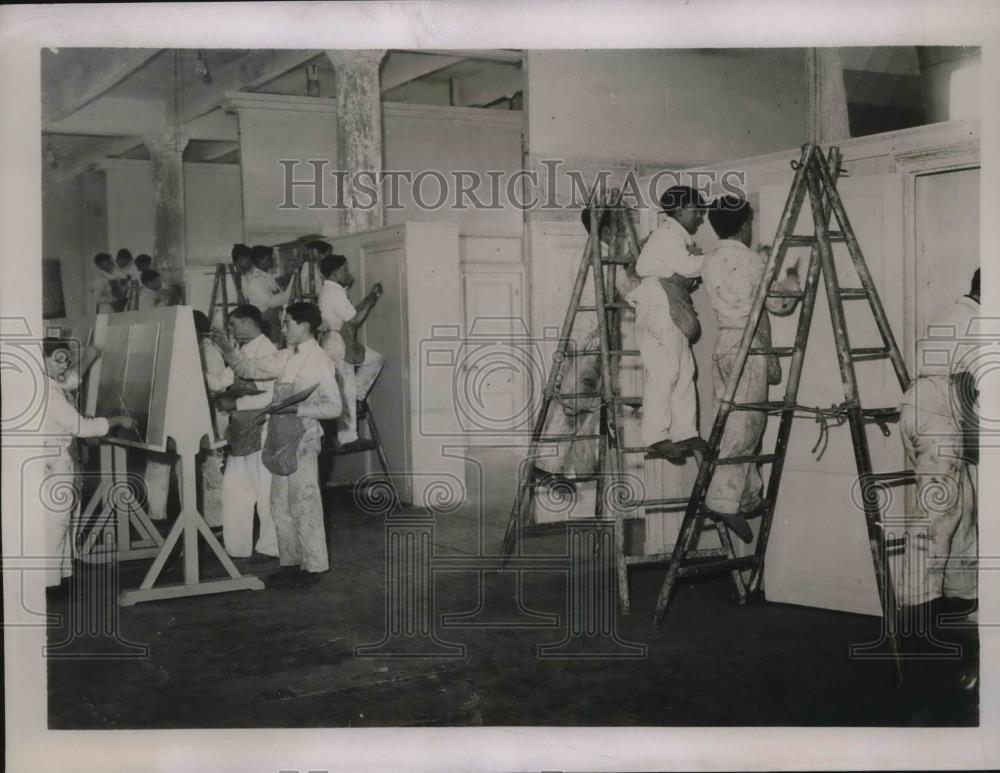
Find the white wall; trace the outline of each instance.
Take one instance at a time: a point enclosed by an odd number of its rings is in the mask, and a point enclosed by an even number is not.
[[[532,51],[528,53],[529,146],[531,153],[604,158],[688,161],[710,161],[768,152],[798,145],[806,133],[806,102],[805,57],[802,49],[720,50],[716,51],[658,50],[614,50]]]

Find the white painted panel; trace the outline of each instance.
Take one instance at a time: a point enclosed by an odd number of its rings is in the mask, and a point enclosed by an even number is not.
[[[848,425],[830,429],[827,447],[820,460],[811,452],[819,437],[819,425],[808,419],[798,419],[793,426],[765,567],[765,591],[770,600],[876,615],[880,612],[863,512],[852,497],[857,475]],[[895,175],[871,175],[844,179],[838,185],[848,215],[898,341],[902,340],[903,295],[901,234],[902,222],[902,186]],[[797,401],[800,405],[828,407],[844,400],[825,291],[821,283]],[[863,407],[896,407],[901,393],[888,360],[860,364],[856,370]],[[895,471],[903,468],[902,449],[896,424],[887,439],[874,426],[867,430],[875,471]],[[870,311],[864,300],[843,302],[852,346],[859,347],[880,344]],[[788,185],[770,185],[759,188],[761,233],[770,242],[788,194]],[[844,244],[834,248],[838,277],[842,287],[860,286]],[[793,342],[797,314],[787,318],[773,318],[774,340],[779,347]],[[796,233],[812,232],[807,200]],[[764,444],[771,442],[776,421],[772,420]],[[772,387],[772,399],[781,394],[782,387]],[[800,249],[804,262],[808,255],[807,249]]]

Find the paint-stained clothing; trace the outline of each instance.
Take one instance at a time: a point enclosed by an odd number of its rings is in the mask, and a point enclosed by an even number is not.
[[[642,282],[625,297],[636,309],[636,335],[644,372],[643,402],[641,428],[643,442],[648,446],[667,439],[678,441],[697,436],[697,396],[694,381],[696,370],[689,337],[695,331],[685,323],[677,324],[683,318],[696,326],[696,318],[686,293],[671,285],[674,298],[670,298],[661,281],[677,274],[688,277],[700,275],[703,258],[694,253],[693,237],[672,218],[668,218],[650,237],[636,262],[636,272]]]
[[[357,440],[357,401],[368,396],[384,365],[384,356],[369,347],[364,346],[364,359],[357,365],[346,362],[346,348],[341,332],[345,323],[355,319],[357,312],[344,287],[335,281],[327,279],[323,282],[318,301],[324,325],[328,330],[323,342],[323,349],[334,362],[342,392],[344,410],[337,422],[338,442],[342,445]]]
[[[241,277],[241,287],[245,301],[249,304],[256,306],[262,313],[274,308],[280,307],[288,303],[289,288],[281,289],[273,275],[255,267]]]
[[[596,473],[598,440],[584,436],[598,433],[600,398],[586,398],[556,398],[550,408],[545,431],[546,435],[569,436],[573,439],[543,444],[535,461],[536,466],[550,473],[572,477],[588,476]],[[576,318],[572,333],[572,350],[594,352],[592,356],[566,358],[561,365],[560,394],[594,393],[600,390],[601,379],[599,351],[600,345],[597,317],[595,312],[580,312]],[[635,287],[636,281],[621,265],[615,268],[615,292],[605,302],[620,302]],[[621,348],[621,341],[630,336],[634,325],[634,313],[630,310],[622,310],[620,314],[620,331],[608,331],[614,348]],[[596,300],[592,271],[587,277],[581,297],[581,306],[595,306]],[[602,256],[606,256],[607,247],[602,243]]]
[[[714,391],[717,401],[722,399],[729,379],[737,364],[737,355],[744,330],[749,323],[752,305],[766,268],[765,257],[736,240],[722,239],[705,258],[702,274],[706,291],[718,321],[719,332],[713,356]],[[762,483],[757,464],[717,465],[706,496],[706,505],[717,512],[734,513],[751,509],[760,501]],[[766,415],[756,411],[735,411],[730,414],[720,444],[719,457],[752,455],[758,446],[766,425]],[[780,380],[780,365],[776,358],[763,355],[750,355],[747,359],[735,396],[736,402],[764,402],[768,395],[768,369],[776,370],[774,381]],[[770,345],[770,321],[765,313],[755,335],[754,346],[763,347]]]
[[[901,562],[896,563],[895,586],[901,604],[918,604],[944,596],[971,598],[977,597],[978,512],[977,467],[963,459],[962,415],[951,381],[954,375],[964,372],[977,376],[982,371],[976,361],[990,341],[980,328],[980,304],[964,296],[928,324],[927,336],[918,345],[918,376],[901,401],[900,427],[905,454],[917,477],[916,510],[908,519]]]
[[[45,438],[45,446],[54,454],[44,460],[44,477],[40,499],[42,505],[47,563],[46,572],[46,586],[58,586],[62,578],[72,576],[73,521],[79,517],[78,483],[75,478],[77,469],[70,451],[74,438],[105,436],[110,429],[106,418],[91,418],[81,415],[67,398],[63,386],[57,380],[46,377],[47,394],[41,432]]]
[[[316,460],[321,448],[322,428],[319,421],[337,418],[341,413],[342,405],[333,362],[312,338],[300,344],[251,360],[240,350],[227,355],[227,361],[238,376],[250,379],[276,377],[274,397],[278,400],[310,387],[316,387],[309,397],[297,405],[296,414],[303,422],[304,431],[297,449],[297,469],[290,475],[272,475],[270,505],[277,533],[281,566],[300,566],[307,572],[324,572],[329,566]]]
[[[223,478],[223,498],[222,519],[224,544],[228,553],[236,557],[249,557],[254,548],[252,539],[255,507],[260,523],[260,529],[255,551],[265,555],[277,556],[279,552],[275,527],[270,506],[272,475],[261,460],[261,450],[242,456],[228,456]],[[240,411],[258,410],[266,407],[273,400],[274,379],[253,381],[262,394],[236,398],[236,409]],[[276,354],[277,350],[273,343],[262,333],[241,347],[243,355],[252,360]]]

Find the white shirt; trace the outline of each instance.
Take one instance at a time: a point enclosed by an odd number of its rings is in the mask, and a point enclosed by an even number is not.
[[[280,289],[275,278],[270,274],[255,267],[241,278],[241,288],[246,302],[255,306],[262,312],[284,305],[288,300],[290,288]]]
[[[668,217],[663,224],[652,233],[641,252],[635,266],[636,274],[642,278],[651,277],[658,279],[667,278],[676,273],[689,277],[696,277],[702,272],[703,256],[692,254],[691,250],[695,245],[692,235],[672,218]]]
[[[147,310],[155,308],[161,305],[161,300],[160,291],[156,291],[143,286],[139,288],[138,292],[137,305],[137,310]]]
[[[633,306],[643,304],[664,307],[669,307],[667,296],[658,280],[670,277],[675,273],[690,277],[698,276],[701,272],[703,263],[703,256],[691,254],[690,250],[694,245],[693,237],[678,223],[669,216],[660,227],[652,233],[642,250],[635,266],[636,274],[643,280],[625,298]]]
[[[970,298],[963,296],[946,308],[931,321],[917,343],[917,371],[921,377],[948,376],[963,371],[968,371],[974,375],[983,375],[982,363],[977,361],[985,348],[991,344],[991,340],[983,331],[980,305]]]
[[[342,404],[333,362],[323,351],[313,338],[300,344],[251,359],[241,350],[232,353],[226,357],[236,375],[247,379],[276,378],[278,383],[291,383],[294,393],[313,386],[317,387],[306,399],[297,405],[296,414],[303,419],[307,436],[321,437],[323,433],[318,421],[337,418],[341,414]]]
[[[318,303],[323,320],[331,332],[340,332],[345,322],[355,318],[357,311],[347,295],[347,290],[337,282],[327,279],[323,283],[318,299]]]
[[[94,279],[94,286],[95,304],[110,304],[115,302],[115,298],[112,292],[112,282],[116,282],[120,279],[114,274],[99,269],[95,272]]]
[[[81,415],[68,399],[61,384],[54,379],[47,377],[47,398],[41,431],[46,437],[46,443],[68,449],[74,437],[97,437],[106,435],[110,429],[108,420],[102,417],[90,418]]]
[[[766,270],[766,258],[760,253],[752,250],[737,240],[722,239],[705,258],[702,273],[705,288],[713,308],[716,312],[720,328],[745,328],[749,320],[750,313],[757,290]]]
[[[264,408],[272,402],[274,387],[274,379],[270,380],[255,380],[254,383],[258,389],[263,390],[262,394],[240,397],[236,399],[236,410],[252,410]],[[272,341],[262,334],[242,345],[240,350],[248,358],[253,360],[274,355],[279,351]]]
[[[206,383],[210,392],[214,393],[222,391],[232,384],[235,378],[232,370],[227,367],[221,352],[210,339],[206,338],[201,340],[200,344],[202,360],[205,375]]]

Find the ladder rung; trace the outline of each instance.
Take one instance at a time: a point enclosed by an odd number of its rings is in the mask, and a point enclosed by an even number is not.
[[[902,470],[904,471],[891,472],[870,473],[864,477],[868,480],[877,481],[884,485],[892,486],[909,485],[916,483],[916,477],[913,470]]]
[[[570,442],[577,439],[595,439],[600,437],[600,435],[596,433],[591,433],[589,434],[574,434],[555,435],[538,438],[538,442],[543,443],[566,442]]]
[[[863,417],[874,421],[891,422],[898,421],[900,414],[900,409],[895,407],[885,408],[862,409],[861,413]]]
[[[817,240],[815,235],[810,235],[797,234],[786,237],[786,243],[788,247],[813,246]],[[830,242],[844,242],[846,240],[842,232],[832,231],[827,234]]]
[[[862,288],[840,288],[840,295],[842,299],[868,299],[868,292]]]
[[[564,400],[579,399],[586,399],[603,398],[602,394],[598,392],[580,392],[576,393],[555,394],[556,398]],[[641,407],[642,403],[642,398],[637,396],[615,396],[611,399],[615,402],[636,407]]]
[[[859,348],[850,350],[850,355],[853,360],[860,361],[883,359],[889,355],[889,351],[888,347],[872,347],[868,348]]]
[[[601,352],[598,350],[585,350],[583,351],[569,351],[564,353],[565,358],[566,357],[600,356]],[[638,356],[640,352],[638,349],[619,350],[609,350],[608,354],[611,356]]]
[[[775,411],[781,411],[786,410],[785,403],[778,401],[770,401],[766,402],[738,403],[732,403],[732,409],[736,410]],[[788,411],[794,408],[789,406]]]
[[[796,352],[796,347],[773,347],[771,348],[751,348],[748,352],[752,355],[765,355],[790,356]]]
[[[604,304],[605,310],[612,309],[633,309],[632,305],[624,302],[608,302]],[[577,307],[577,311],[596,312],[598,308],[594,305],[582,305]]]
[[[767,297],[772,298],[782,298],[803,299],[806,294],[802,291],[794,291],[775,290],[767,292]]]
[[[770,463],[777,459],[777,455],[773,454],[764,454],[762,455],[751,455],[722,458],[716,460],[716,464],[725,465],[752,463]]]
[[[662,508],[665,507],[677,507],[681,508],[686,507],[689,502],[689,498],[653,498],[653,499],[630,501],[622,505],[627,509],[635,509],[639,508],[648,509],[654,507]]]
[[[686,566],[682,566],[679,570],[679,577],[688,577],[709,571],[743,569],[755,567],[758,561],[754,555],[744,556],[739,558],[714,561],[707,561]]]
[[[604,265],[628,265],[634,262],[634,261],[628,258],[620,258],[606,257],[601,259],[601,263]]]

